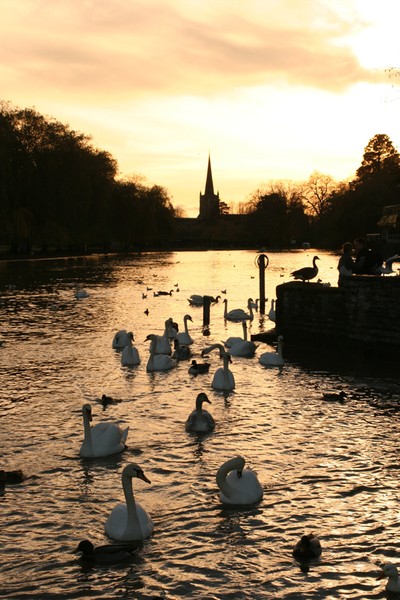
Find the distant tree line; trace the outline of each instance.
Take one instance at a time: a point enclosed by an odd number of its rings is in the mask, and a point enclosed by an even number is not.
[[[0,104],[0,244],[17,253],[29,253],[33,247],[63,251],[83,251],[87,248],[127,250],[166,246],[176,239],[176,217],[182,217],[182,210],[174,208],[166,189],[160,186],[147,187],[136,177],[122,179],[118,177],[117,163],[109,153],[95,148],[90,138],[53,119],[41,115],[33,109],[21,109],[4,102]],[[387,135],[378,134],[371,139],[365,149],[362,162],[353,179],[345,182],[336,182],[328,175],[314,172],[306,182],[296,183],[288,181],[274,182],[252,193],[248,201],[240,205],[238,212],[243,218],[230,220],[226,203],[221,208],[221,222],[205,223],[199,237],[233,241],[237,244],[263,245],[270,247],[289,247],[293,242],[308,241],[317,247],[337,248],[345,241],[376,231],[383,206],[400,203],[400,156]],[[188,231],[188,240],[194,236]]]
[[[32,109],[20,109],[3,102],[0,106],[0,244],[9,247],[12,252],[29,253],[34,246],[42,249],[55,248],[62,251],[75,250],[83,251],[86,247],[129,249],[134,245],[139,248],[149,243],[161,243],[168,239],[173,226],[174,210],[166,190],[159,186],[147,187],[134,178],[122,180],[117,179],[117,163],[109,153],[95,148],[88,137],[51,118],[46,118]]]
[[[254,236],[270,246],[288,246],[292,240],[308,240],[316,247],[337,248],[345,241],[377,231],[377,224],[381,217],[383,207],[400,203],[400,156],[387,135],[377,134],[369,142],[365,149],[362,162],[351,181],[337,183],[329,176],[314,171],[307,182],[296,184],[289,182],[274,183],[262,190],[254,192],[247,203],[239,207],[242,213],[248,214]]]

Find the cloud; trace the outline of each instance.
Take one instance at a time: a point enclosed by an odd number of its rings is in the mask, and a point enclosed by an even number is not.
[[[210,3],[193,0],[180,1],[130,0],[60,0],[54,1],[20,0],[16,2],[2,2],[7,5],[0,28],[2,43],[1,73],[4,87],[8,92],[22,84],[34,98],[44,96],[56,99],[67,95],[75,103],[81,97],[95,99],[98,104],[106,105],[111,99],[123,101],[156,94],[209,96],[244,87],[269,84],[306,86],[338,92],[355,83],[377,80],[377,74],[362,67],[346,42],[346,37],[352,33],[354,16],[351,12],[345,15],[328,9],[325,1],[263,2],[257,0],[235,3],[220,0]]]

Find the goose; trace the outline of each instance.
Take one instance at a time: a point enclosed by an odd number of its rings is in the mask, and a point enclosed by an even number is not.
[[[191,365],[188,370],[188,373],[194,375],[209,373],[210,363],[197,363],[197,361],[196,360],[192,360]]]
[[[229,362],[232,362],[229,354],[225,350],[221,344],[213,344],[213,345],[203,350],[201,354],[203,356],[208,353],[217,348],[220,352],[220,356],[223,360],[223,367],[218,368],[214,374],[213,379],[211,385],[214,389],[222,391],[232,391],[235,387],[235,380],[233,374],[229,369]]]
[[[129,342],[122,351],[121,358],[121,364],[125,366],[134,366],[140,364],[140,358],[139,353],[136,347],[132,345],[132,341],[134,341],[134,336],[132,332],[128,332],[128,338]]]
[[[123,544],[103,545],[95,547],[91,541],[87,540],[82,540],[78,545],[74,553],[80,553],[80,557],[82,561],[95,564],[114,564],[125,561],[131,558],[132,554],[137,550],[137,546],[133,545]]]
[[[130,338],[130,333],[132,333],[125,330],[119,330],[114,336],[112,343],[112,348],[115,349],[122,349],[129,344]]]
[[[344,402],[345,397],[347,396],[346,392],[342,391],[338,392],[327,392],[323,393],[323,400],[335,402],[336,401],[340,402]]]
[[[271,302],[270,311],[269,309],[268,316],[269,320],[273,322],[276,322],[275,302],[275,299],[272,299]]]
[[[125,503],[117,504],[112,511],[105,523],[105,532],[110,538],[121,541],[143,540],[149,537],[152,533],[154,528],[154,524],[149,516],[139,503],[135,502],[132,485],[132,478],[136,477],[148,483],[151,483],[144,473],[140,466],[135,463],[131,463],[126,465],[122,472],[122,483],[125,499]]]
[[[198,393],[196,400],[196,407],[194,411],[189,415],[185,424],[186,431],[201,432],[206,432],[211,431],[215,428],[215,423],[213,418],[211,414],[206,410],[202,408],[203,403],[206,402],[212,404],[208,397],[205,393]]]
[[[231,347],[239,342],[245,341],[248,339],[247,334],[247,322],[242,320],[243,337],[238,337],[232,336],[228,338],[224,343],[224,341],[222,342],[226,348],[230,349]]]
[[[184,323],[184,332],[178,333],[176,333],[176,338],[180,341],[178,342],[182,345],[190,346],[189,345],[193,344],[193,340],[189,333],[188,328],[188,321],[192,321],[192,317],[188,314],[186,314],[183,319]]]
[[[107,456],[122,452],[126,449],[126,441],[129,431],[129,427],[123,430],[117,424],[109,422],[101,422],[92,427],[90,425],[92,418],[92,412],[90,404],[86,404],[82,406],[82,411],[84,426],[84,438],[79,453],[81,457],[90,458]]]
[[[303,535],[299,541],[296,544],[293,550],[293,555],[296,560],[301,561],[307,561],[320,556],[322,551],[321,545],[318,537],[311,533],[312,534]]]
[[[179,343],[179,339],[175,339],[174,342],[174,351],[172,355],[172,358],[178,360],[178,361],[183,360],[189,360],[192,356],[192,352],[189,346]]]
[[[382,572],[378,575],[377,579],[382,579],[386,577],[388,578],[388,580],[385,587],[386,591],[391,592],[400,592],[400,580],[398,570],[395,565],[390,563],[385,564],[381,565]]]
[[[317,276],[318,272],[318,268],[316,264],[316,260],[320,260],[318,256],[313,256],[313,267],[305,267],[292,272],[290,275],[294,277],[294,279],[300,279],[304,282],[309,281]]]
[[[146,368],[146,372],[163,371],[169,370],[176,367],[177,361],[166,354],[156,354],[157,336],[153,334],[149,334],[144,341],[150,341],[150,356],[147,363]]]
[[[221,502],[225,504],[246,505],[258,503],[263,498],[263,489],[255,472],[248,468],[244,469],[245,461],[244,457],[239,455],[227,461],[221,465],[216,474],[216,481],[220,491],[220,496]]]
[[[247,306],[249,310],[249,313],[247,313],[242,309],[233,309],[229,311],[227,310],[228,300],[224,298],[223,302],[225,306],[224,313],[224,319],[232,321],[253,320],[254,316],[253,311],[251,304],[254,301],[249,297]]]
[[[163,291],[153,292],[153,295],[156,296],[161,296],[168,295],[172,296],[172,294],[174,290],[170,290],[169,292],[167,291]]]
[[[265,366],[284,366],[284,360],[282,352],[283,344],[283,336],[279,335],[277,339],[277,352],[265,352],[259,356],[259,363]]]

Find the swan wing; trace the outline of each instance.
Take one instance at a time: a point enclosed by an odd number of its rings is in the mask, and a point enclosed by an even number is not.
[[[99,423],[93,427],[91,431],[93,451],[95,456],[106,456],[111,454],[118,453],[124,450],[129,431],[129,426],[124,431],[117,425],[113,423]]]

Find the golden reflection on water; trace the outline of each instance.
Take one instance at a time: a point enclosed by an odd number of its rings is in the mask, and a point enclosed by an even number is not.
[[[282,370],[259,366],[257,356],[269,347],[261,343],[254,359],[234,358],[230,367],[236,379],[235,391],[224,394],[211,389],[212,374],[221,364],[217,353],[209,354],[210,374],[191,376],[185,361],[168,373],[147,373],[148,333],[162,334],[165,320],[171,317],[182,327],[184,314],[191,314],[194,323],[188,323],[196,359],[204,347],[243,332],[240,324],[223,321],[223,303],[212,305],[209,332],[203,330],[203,308],[189,307],[187,299],[194,293],[227,296],[231,308],[245,308],[248,297],[258,298],[258,275],[253,252],[210,252],[147,254],[133,258],[103,258],[2,265],[0,270],[1,300],[1,411],[3,466],[10,469],[22,468],[29,478],[23,484],[5,487],[1,499],[5,524],[0,534],[7,557],[5,597],[38,597],[57,592],[60,598],[103,596],[120,599],[126,592],[138,598],[164,597],[261,598],[371,598],[383,588],[371,575],[374,562],[396,560],[399,528],[398,497],[398,415],[385,411],[385,403],[399,393],[399,381],[388,374],[375,378],[370,371],[354,371],[346,364],[325,362],[324,367],[287,361]],[[135,482],[134,492],[155,521],[155,532],[130,565],[99,572],[82,569],[71,553],[81,538],[89,537],[97,544],[105,543],[104,522],[115,502],[122,500],[121,469],[130,461],[140,463],[152,483]],[[214,475],[222,462],[238,453],[244,454],[247,465],[255,469],[265,490],[260,506],[240,509],[221,507]],[[93,405],[94,423],[108,419],[130,427],[127,453],[98,460],[83,460],[77,455],[82,439],[81,405],[89,401]],[[273,298],[276,285],[290,280],[290,271],[311,264],[313,251],[271,254],[266,276],[266,296]],[[216,426],[214,433],[201,436],[185,433],[184,424],[199,391],[206,391]],[[303,532],[318,532],[324,549],[321,559],[304,569],[292,559],[292,548]],[[143,362],[137,367],[121,366],[121,353],[110,348],[113,336],[120,329],[132,331]],[[322,282],[335,284],[337,256],[319,252]],[[344,389],[349,395],[344,404],[322,402],[322,391]],[[250,334],[273,327],[267,317],[255,315]],[[121,401],[104,409],[99,401],[103,393]],[[77,282],[90,293],[88,298],[77,300],[74,293]],[[153,296],[158,291],[174,290],[171,296]]]

